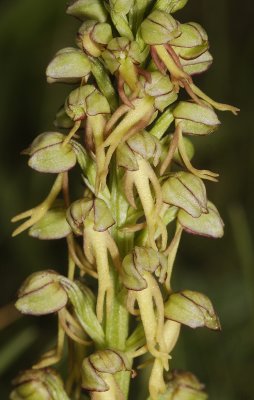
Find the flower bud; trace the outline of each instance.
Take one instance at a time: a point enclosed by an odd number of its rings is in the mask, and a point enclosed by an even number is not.
[[[169,14],[165,12],[157,10],[154,10],[143,22],[141,25],[141,35],[145,43],[151,45],[161,44],[165,44],[169,42],[173,39],[179,36],[181,32],[178,21],[177,21]]]
[[[204,53],[208,49],[209,45],[208,41],[208,37],[204,29],[198,23],[192,22],[180,25],[181,32],[182,32],[180,36],[170,41],[170,45],[171,45],[178,56],[184,59],[194,59]]]
[[[188,0],[157,0],[154,7],[157,10],[165,11],[166,12],[170,14],[171,14],[181,9],[187,4]]]
[[[47,270],[49,271],[42,271],[34,273],[27,278],[21,287],[18,294],[18,299],[14,306],[23,314],[36,315],[43,315],[53,313],[60,310],[67,304],[68,298],[66,293],[59,282],[59,275],[54,271]]]
[[[89,391],[98,392],[104,392],[110,390],[110,386],[107,380],[107,375],[113,375],[118,372],[123,371],[129,371],[130,367],[129,362],[123,352],[106,349],[97,352],[84,359],[82,366],[82,388]]]
[[[66,212],[65,208],[60,206],[56,206],[51,209],[36,223],[31,227],[29,231],[29,235],[35,238],[42,240],[49,240],[60,239],[65,237],[71,232],[71,228],[66,219]]]
[[[81,20],[92,19],[96,20],[100,22],[105,22],[107,18],[107,14],[102,1],[98,0],[72,0],[70,4],[67,9],[67,14],[71,15],[80,19]]]
[[[99,23],[94,20],[88,20],[83,23],[80,28],[78,32],[77,39],[77,45],[86,52],[92,56],[96,57],[100,56],[103,49],[109,42],[112,38],[112,30],[110,24],[106,23]]]
[[[84,119],[86,116],[94,116],[100,114],[110,114],[110,107],[106,98],[92,85],[86,85],[76,89],[71,92],[66,101],[65,105],[65,109],[66,113],[72,120],[76,121]]]
[[[212,108],[208,105],[204,103],[203,105],[185,101],[180,101],[173,111],[173,116],[174,114],[176,124],[181,123],[181,128],[183,133],[193,135],[205,135],[213,132],[219,127],[220,123],[216,114]]]
[[[213,61],[213,58],[209,51],[206,51],[198,57],[197,57],[193,59],[187,59],[187,60],[180,58],[180,61],[184,71],[188,74],[190,75],[194,75],[202,73],[206,71],[211,65]]]
[[[66,400],[70,400],[66,393],[64,389],[63,383],[59,375],[52,369],[48,368],[44,370],[39,370],[33,369],[22,372],[14,379],[13,384],[17,387],[11,392],[10,399],[13,400]]]
[[[202,180],[198,177],[192,174],[187,172],[182,171],[171,175],[164,183],[162,187],[163,201],[168,204],[176,206],[184,210],[194,218],[200,217],[201,213],[207,213],[207,204],[206,189],[204,184]]]
[[[206,327],[213,330],[220,330],[220,323],[218,318],[215,312],[212,304],[208,297],[201,293],[188,290],[185,290],[180,292],[171,294],[164,307],[165,318],[171,320],[175,321],[188,326],[192,328],[202,327]]]
[[[207,206],[208,213],[204,214],[197,218],[193,218],[190,214],[183,210],[183,209],[179,211],[178,216],[178,221],[185,231],[192,234],[197,235],[214,238],[221,238],[224,233],[224,224],[222,220],[216,207],[212,203],[208,201]]]
[[[87,56],[80,50],[72,47],[68,47],[61,50],[57,52],[55,56],[48,66],[46,71],[47,81],[50,83],[58,82],[69,83],[78,83],[81,79],[85,78],[85,79],[89,76],[91,69],[91,65],[89,60]]]
[[[71,144],[67,144],[63,147],[62,144],[66,136],[57,132],[46,132],[41,134],[34,140],[30,146],[24,153],[30,155],[28,165],[37,171],[47,173],[58,173],[66,171],[72,168],[76,163],[76,155]]]
[[[175,91],[174,92],[174,87],[168,75],[164,75],[157,71],[151,73],[151,78],[150,82],[143,79],[142,81],[145,93],[155,99],[155,108],[162,112],[165,108],[177,100],[177,95]]]
[[[204,389],[204,385],[200,383],[194,375],[189,372],[181,371],[174,371],[170,374],[166,392],[162,395],[158,397],[158,400],[207,400],[208,396],[203,390]]]

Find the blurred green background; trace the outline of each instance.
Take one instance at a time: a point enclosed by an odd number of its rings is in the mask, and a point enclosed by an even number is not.
[[[186,328],[174,353],[173,362],[175,367],[193,371],[207,386],[211,400],[254,400],[254,251],[252,246],[254,234],[254,167],[253,96],[254,70],[253,21],[251,17],[254,2],[246,0],[241,3],[236,0],[189,0],[188,5],[177,16],[182,22],[197,21],[205,27],[209,35],[214,64],[204,76],[195,79],[212,98],[239,106],[242,110],[238,118],[230,114],[220,114],[222,125],[216,134],[196,140],[197,152],[195,164],[221,173],[220,183],[207,185],[210,199],[217,204],[226,225],[224,238],[218,241],[184,235],[180,253],[177,259],[173,285],[177,289],[188,288],[205,292],[212,300],[221,319],[223,329],[220,334],[204,330],[193,331]],[[64,271],[66,267],[64,243],[56,241],[52,243],[40,242],[24,234],[11,240],[12,227],[10,221],[12,216],[35,205],[43,198],[53,179],[32,171],[27,167],[26,160],[18,155],[38,133],[51,129],[55,113],[65,98],[68,88],[61,85],[47,85],[45,79],[45,68],[57,49],[71,45],[79,22],[65,15],[65,0],[1,0],[0,9],[0,123],[1,128],[0,143],[1,158],[0,183],[1,190],[0,215],[1,273],[0,308],[0,399],[7,399],[10,388],[10,382],[19,369],[28,367],[50,341],[54,339],[56,328],[56,318],[18,318],[11,307],[5,307],[15,299],[17,289],[26,276],[33,271],[45,268],[54,268]]]

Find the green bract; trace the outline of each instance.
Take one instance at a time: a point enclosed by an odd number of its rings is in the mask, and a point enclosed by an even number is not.
[[[87,79],[91,71],[91,65],[89,60],[87,56],[83,52],[78,49],[70,47],[67,47],[57,52],[55,56],[48,66],[46,71],[47,81],[50,83],[58,82],[71,83],[76,83],[83,79]]]
[[[96,344],[100,346],[104,345],[105,339],[103,330],[95,314],[95,299],[91,295],[90,291],[83,285],[79,282],[74,282],[62,276],[58,278],[62,287],[66,292],[68,296],[69,300],[73,307],[74,312],[81,326],[84,330],[92,339]]]

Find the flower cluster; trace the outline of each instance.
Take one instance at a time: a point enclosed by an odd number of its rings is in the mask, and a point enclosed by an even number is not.
[[[188,289],[176,291],[171,286],[172,271],[183,232],[219,239],[223,234],[223,222],[215,205],[208,200],[204,180],[217,181],[218,173],[193,167],[194,148],[188,136],[209,135],[221,125],[214,109],[236,113],[238,108],[213,101],[194,84],[193,77],[207,70],[212,63],[207,32],[196,22],[180,23],[173,14],[186,5],[187,0],[106,0],[73,0],[67,8],[67,14],[76,17],[82,22],[77,34],[75,47],[68,47],[58,51],[47,67],[46,74],[48,83],[60,82],[75,85],[56,115],[55,124],[57,131],[41,133],[24,152],[29,156],[28,165],[38,172],[56,175],[55,181],[47,197],[37,206],[13,218],[13,222],[26,219],[14,232],[14,236],[28,229],[31,236],[43,240],[66,239],[68,251],[68,270],[65,277],[54,270],[36,272],[26,279],[19,292],[16,306],[23,314],[40,315],[55,313],[58,318],[58,338],[56,348],[42,355],[32,368],[22,373],[15,379],[11,399],[32,399],[51,400],[79,398],[83,390],[94,400],[118,400],[127,399],[130,378],[136,376],[133,369],[133,360],[148,352],[153,362],[149,383],[150,400],[207,399],[202,385],[191,373],[177,373],[171,370],[170,359],[182,325],[220,330],[220,323],[210,300],[204,294]],[[66,336],[73,344],[68,355],[70,368],[65,386],[51,367],[65,357],[63,350]],[[73,198],[69,181],[69,170],[78,167],[82,175],[83,184],[80,188],[80,198]],[[169,226],[175,232],[172,238],[169,234]]]

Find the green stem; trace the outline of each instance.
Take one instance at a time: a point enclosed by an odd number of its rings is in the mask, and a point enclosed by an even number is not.
[[[114,291],[113,302],[110,315],[107,316],[105,329],[107,346],[116,350],[125,351],[127,338],[129,333],[129,314],[125,306],[125,290],[119,280],[118,274],[112,266],[111,270],[114,280]],[[116,223],[111,233],[117,245],[122,258],[130,251],[133,246],[133,234],[121,232],[118,228],[126,222],[129,205],[128,204],[121,193],[120,186],[120,178],[114,157],[110,165],[111,191],[111,207]],[[131,373],[124,371],[116,374],[115,377],[118,384],[126,400],[128,397]]]

